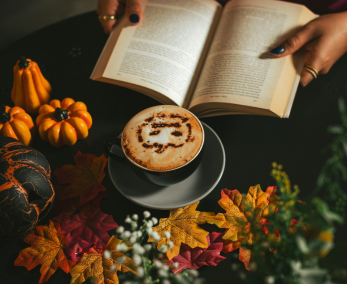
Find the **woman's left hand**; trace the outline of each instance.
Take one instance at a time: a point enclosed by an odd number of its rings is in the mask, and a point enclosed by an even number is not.
[[[347,12],[324,15],[308,23],[294,35],[289,38],[279,46],[270,51],[273,56],[279,58],[293,53],[301,48],[307,49],[307,53],[305,57],[304,63],[314,68],[320,74],[326,74],[337,60],[347,51]],[[315,77],[305,69],[303,69],[301,76],[301,85],[305,86]]]

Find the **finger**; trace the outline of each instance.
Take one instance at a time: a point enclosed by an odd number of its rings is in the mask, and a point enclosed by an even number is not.
[[[139,24],[142,20],[142,11],[141,0],[126,0],[126,14],[129,20],[130,24],[134,26]]]
[[[313,25],[312,23],[309,23],[292,36],[290,37],[281,44],[270,51],[271,55],[275,57],[281,57],[286,56],[293,53],[298,50],[311,41],[317,36],[315,30],[316,30]]]
[[[309,66],[313,68],[320,74],[322,70],[324,67],[324,63],[321,57],[317,53],[313,51],[309,51],[306,55],[304,60],[305,66]],[[301,78],[300,82],[303,87],[307,86],[314,78],[315,78],[313,72],[308,70],[311,68],[306,68],[304,67],[301,74]]]
[[[118,12],[120,6],[118,1],[116,0],[99,0],[97,11],[98,14],[102,16],[107,15],[112,15],[116,17],[118,16],[117,12]],[[103,27],[105,33],[109,34],[116,23],[116,19],[105,21],[101,19],[100,21]]]

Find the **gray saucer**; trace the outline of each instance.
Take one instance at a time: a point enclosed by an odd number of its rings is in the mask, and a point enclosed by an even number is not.
[[[202,122],[205,133],[204,151],[202,160],[198,168],[192,175],[182,182],[166,187],[151,184],[141,179],[132,171],[128,165],[119,160],[108,158],[108,167],[110,176],[113,183],[120,193],[130,200],[137,204],[148,208],[165,210],[183,207],[192,204],[197,201],[202,199],[210,193],[215,188],[223,174],[225,166],[225,152],[222,144],[218,136],[209,126]]]

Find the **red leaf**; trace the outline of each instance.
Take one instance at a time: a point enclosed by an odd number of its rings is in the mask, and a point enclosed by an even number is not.
[[[82,154],[79,150],[74,157],[76,165],[66,165],[54,171],[53,174],[58,183],[54,186],[57,200],[63,200],[79,196],[81,204],[83,204],[95,198],[101,191],[105,191],[106,189],[101,183],[105,176],[104,169],[106,165],[107,159],[104,154],[102,156],[98,157],[92,154]]]
[[[221,257],[220,253],[223,247],[223,243],[222,236],[225,234],[221,233],[213,232],[206,237],[208,242],[208,248],[201,248],[197,247],[192,249],[191,247],[183,243],[182,244],[180,250],[180,254],[176,256],[171,260],[168,260],[165,264],[170,267],[176,262],[178,263],[178,267],[172,271],[176,274],[178,274],[185,269],[189,268],[196,269],[204,265],[211,266],[215,266],[222,260],[226,258],[222,256]]]
[[[107,231],[118,227],[111,215],[104,214],[98,207],[91,215],[89,218],[81,213],[71,216],[66,213],[64,213],[57,217],[53,218],[54,221],[60,222],[62,234],[66,236],[67,242],[65,250],[65,254],[74,261],[79,261],[84,251],[88,250],[93,244],[99,248],[103,248],[109,242],[110,238]]]
[[[77,209],[86,216],[90,217],[93,212],[98,208],[99,208],[101,199],[107,197],[106,193],[104,192],[99,192],[97,196],[93,199],[85,203],[81,204],[80,197],[78,196],[73,198],[62,200],[56,200],[53,207],[54,210],[56,215],[58,215],[64,212],[70,215],[74,214],[74,213]]]

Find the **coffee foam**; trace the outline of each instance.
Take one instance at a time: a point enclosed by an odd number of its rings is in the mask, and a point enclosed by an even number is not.
[[[167,106],[157,106],[146,109],[134,116],[127,124],[123,132],[122,139],[122,146],[126,155],[136,163],[145,168],[157,171],[166,171],[178,168],[187,163],[195,157],[199,151],[203,143],[203,130],[197,119],[188,111],[179,107],[173,106]]]

